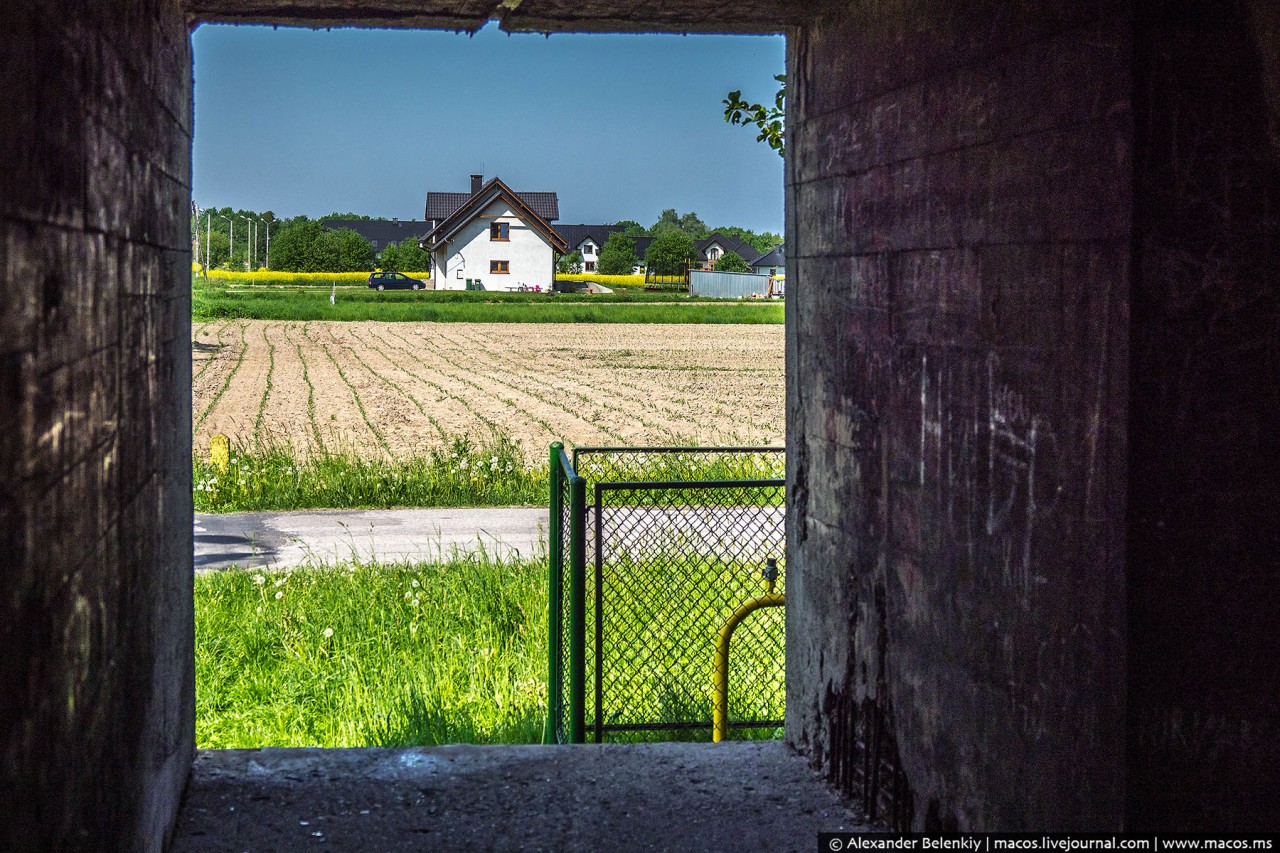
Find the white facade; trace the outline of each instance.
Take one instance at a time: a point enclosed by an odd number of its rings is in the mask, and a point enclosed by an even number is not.
[[[601,246],[596,244],[593,239],[586,239],[576,249],[581,253],[583,260],[583,272],[595,272],[597,268]]]
[[[481,282],[485,290],[517,289],[522,285],[531,289],[536,285],[549,291],[554,280],[554,253],[551,245],[538,231],[524,222],[500,196],[455,232],[450,239],[435,248],[433,259],[437,289],[465,290],[468,280]],[[494,225],[506,234],[505,239],[494,234]]]
[[[751,266],[756,274],[767,275],[774,277],[785,277],[785,265],[781,264],[773,265],[774,264],[767,265]]]

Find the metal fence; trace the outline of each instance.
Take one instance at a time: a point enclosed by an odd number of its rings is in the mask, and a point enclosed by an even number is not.
[[[549,650],[547,742],[711,739],[713,672],[717,636],[737,607],[764,592],[762,573],[770,557],[783,567],[777,589],[783,591],[785,530],[784,456],[780,448],[577,448],[571,456],[557,443],[551,453]],[[782,608],[754,611],[733,633],[727,724],[735,736],[774,736],[784,714],[784,629]]]
[[[766,275],[699,270],[692,270],[689,276],[689,291],[692,296],[732,299],[753,296],[764,297],[769,294],[770,277]]]

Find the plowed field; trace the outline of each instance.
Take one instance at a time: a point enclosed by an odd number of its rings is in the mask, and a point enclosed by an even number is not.
[[[598,325],[245,321],[198,323],[193,328],[193,420],[195,449],[205,454],[211,435],[222,431],[241,443],[289,443],[303,455],[323,446],[378,457],[422,453],[462,435],[484,442],[496,434],[516,440],[531,461],[544,459],[549,442],[561,439],[572,445],[707,444],[781,444],[784,431],[783,326],[777,325]]]

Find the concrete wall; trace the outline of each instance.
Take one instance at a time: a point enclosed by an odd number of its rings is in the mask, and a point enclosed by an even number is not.
[[[193,660],[191,567],[189,263],[190,59],[186,21],[177,5],[163,0],[119,0],[109,3],[5,3],[0,15],[5,60],[0,65],[0,164],[0,480],[5,506],[0,528],[0,769],[0,850],[159,849],[171,826],[193,754]]]
[[[1224,825],[1273,830],[1280,824],[1280,727],[1276,702],[1280,692],[1280,465],[1276,450],[1280,435],[1280,4],[1260,2],[1143,4],[1136,19],[1143,38],[1135,57],[1137,235],[1131,303],[1131,368],[1129,504],[1129,814],[1133,828],[1199,828]]]
[[[1124,546],[1126,347],[1132,193],[1129,38],[1122,9],[1081,11],[1071,2],[1015,14],[996,3],[894,2],[826,18],[791,43],[789,74],[800,83],[790,130],[789,192],[788,469],[792,474],[788,606],[788,737],[857,794],[866,765],[880,766],[881,814],[918,827],[1058,829],[1115,827],[1122,823],[1124,732]]]
[[[1160,5],[1054,3],[1017,10],[996,2],[843,5],[789,41],[788,263],[793,267],[788,320],[789,538],[788,739],[881,816],[916,828],[1045,829],[1275,824],[1274,778],[1254,793],[1276,752],[1275,644],[1277,473],[1267,449],[1277,431],[1277,246],[1274,93],[1280,77],[1268,71],[1263,4],[1225,9],[1189,2],[1172,16]]]

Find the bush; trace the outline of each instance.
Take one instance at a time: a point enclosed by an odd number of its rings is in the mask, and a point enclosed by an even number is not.
[[[727,272],[748,273],[752,272],[751,268],[741,256],[732,251],[727,251],[714,263],[714,270],[722,272]]]

